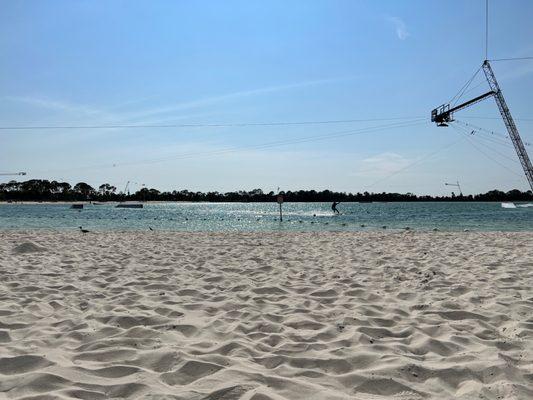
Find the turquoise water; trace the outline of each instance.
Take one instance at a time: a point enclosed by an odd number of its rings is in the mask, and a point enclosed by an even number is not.
[[[0,204],[0,229],[76,229],[80,226],[95,230],[148,230],[149,226],[156,230],[197,231],[352,231],[379,229],[386,225],[388,229],[402,229],[406,227],[421,230],[429,230],[436,228],[442,230],[461,231],[465,229],[481,231],[533,231],[533,207],[502,208],[501,203],[470,202],[466,203],[427,202],[423,203],[341,203],[339,209],[342,214],[334,217],[329,203],[283,203],[283,222],[279,223],[279,209],[277,203],[169,203],[145,204],[143,209],[115,208],[115,204],[95,205],[88,204],[80,211],[72,209],[66,204]]]

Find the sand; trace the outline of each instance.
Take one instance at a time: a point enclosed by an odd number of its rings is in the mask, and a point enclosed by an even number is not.
[[[65,399],[104,399],[113,398],[246,400],[319,399],[532,399],[533,391],[533,233],[370,232],[366,233],[238,233],[82,232],[0,231],[0,398]]]

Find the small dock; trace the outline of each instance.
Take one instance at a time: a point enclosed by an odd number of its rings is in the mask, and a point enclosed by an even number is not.
[[[139,203],[121,203],[117,205],[116,204],[116,208],[143,208],[143,204]]]

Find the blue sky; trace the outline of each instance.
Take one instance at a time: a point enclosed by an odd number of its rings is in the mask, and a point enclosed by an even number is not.
[[[484,57],[484,1],[229,1],[3,1],[0,7],[0,126],[171,125],[181,124],[224,125],[163,128],[0,130],[0,171],[28,171],[28,178],[85,181],[93,185],[108,182],[122,188],[128,180],[164,190],[177,189],[230,191],[244,189],[328,189],[346,191],[389,191],[440,194],[451,191],[443,182],[459,180],[467,194],[494,189],[529,189],[510,143],[505,144],[505,130],[492,98],[456,115],[457,119],[497,133],[494,139],[484,131],[472,135],[450,128],[437,128],[429,123],[430,109],[450,100],[481,64]],[[533,1],[490,1],[489,58],[533,56]],[[495,62],[493,66],[525,142],[533,142],[532,90],[533,86],[533,61]],[[223,126],[244,123],[326,121],[368,120],[325,124]],[[465,99],[488,90],[479,73]]]

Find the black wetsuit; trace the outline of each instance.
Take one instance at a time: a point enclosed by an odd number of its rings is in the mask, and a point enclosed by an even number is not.
[[[335,213],[340,214],[340,213],[336,207],[336,206],[341,203],[338,202],[333,202],[332,206],[331,207],[332,211]]]

